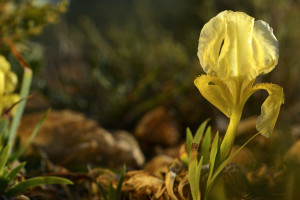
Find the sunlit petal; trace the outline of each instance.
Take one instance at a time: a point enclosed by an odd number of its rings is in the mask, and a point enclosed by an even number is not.
[[[254,27],[252,44],[253,52],[253,57],[256,64],[258,74],[264,73],[268,73],[269,72],[274,68],[278,61],[279,53],[278,46],[278,42],[275,36],[274,36],[272,28],[265,22],[260,20],[256,21],[255,20]]]
[[[218,76],[221,80],[228,80],[237,79],[242,85],[241,89],[257,77],[260,73],[267,73],[273,69],[277,63],[278,59],[278,42],[272,30],[268,24],[260,20],[256,21],[253,18],[242,12],[223,11],[215,17],[205,24],[200,34],[198,50],[198,55],[202,68],[206,73]]]
[[[198,49],[198,53],[197,54],[200,61],[200,63],[204,71],[209,74],[213,74],[216,75],[217,69],[218,58],[219,56],[221,46],[225,36],[225,20],[223,16],[226,12],[222,12],[213,18],[207,23],[204,26],[200,34]]]
[[[215,76],[205,75],[204,75],[197,77],[194,81],[194,83],[199,90],[203,97],[204,97],[211,103],[215,106],[228,117],[230,117],[232,112],[233,105],[233,101],[232,96],[229,89],[227,87],[222,80]]]
[[[255,76],[255,69],[254,62],[252,58],[252,50],[251,48],[254,19],[246,14],[241,12],[236,12],[228,11],[224,16],[226,24],[225,33],[224,44],[220,53],[219,59],[217,67],[217,74],[219,78],[230,80],[228,79],[237,78],[241,80],[247,79],[252,80]]]
[[[269,94],[269,95],[261,107],[261,114],[258,118],[256,126],[256,128],[260,133],[266,137],[270,137],[272,133],[276,123],[280,109],[282,103],[283,105],[284,101],[284,98],[283,89],[279,86],[275,84],[261,83],[262,84],[257,84],[253,86],[253,91],[256,91],[262,89],[266,90]]]

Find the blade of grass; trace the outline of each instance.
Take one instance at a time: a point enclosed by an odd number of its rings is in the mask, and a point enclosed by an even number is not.
[[[98,190],[99,188],[100,193],[102,196],[104,200],[107,200],[107,197],[105,193],[103,188],[99,182],[97,182]]]
[[[3,119],[1,119],[0,124],[0,137],[3,137],[3,135],[6,129],[7,124],[7,120]]]
[[[14,179],[21,170],[25,166],[26,162],[24,162],[22,163],[8,173],[6,174],[4,174],[4,176],[0,178],[0,192],[3,193],[4,193],[5,190]]]
[[[8,143],[3,150],[2,152],[1,150],[0,161],[0,177],[4,176],[3,175],[3,172],[4,168],[6,165],[8,157],[10,147],[10,143]]]
[[[205,129],[207,124],[210,120],[211,119],[208,119],[206,120],[201,124],[197,130],[193,140],[193,143],[197,143],[199,144],[201,140]]]
[[[237,150],[223,162],[220,165],[216,170],[213,176],[210,180],[210,181],[207,182],[207,192],[209,192],[214,181],[217,177],[222,171],[226,166],[240,151],[254,138],[261,133],[259,133],[259,132],[257,133],[248,140]]]
[[[12,183],[10,182],[13,181],[19,172],[23,169],[26,164],[26,162],[23,162],[20,164],[8,173],[5,177],[5,178],[8,182],[8,184]]]
[[[209,150],[211,142],[211,128],[209,125],[206,131],[202,142],[201,149],[201,156],[203,156],[203,164],[208,164],[209,160]]]
[[[195,158],[189,165],[188,173],[190,186],[192,196],[193,200],[196,200],[196,194],[195,183],[196,167],[197,162]]]
[[[34,130],[31,134],[29,138],[30,139],[27,139],[25,144],[13,154],[10,156],[9,161],[12,161],[19,158],[25,151],[34,138],[38,132],[43,123],[48,115],[50,113],[51,109],[48,109],[43,115],[41,119],[39,121]]]
[[[123,168],[121,172],[119,181],[117,186],[116,193],[116,200],[119,200],[120,198],[121,193],[121,189],[123,181],[126,171],[126,166],[124,163]]]
[[[26,180],[15,185],[6,191],[5,193],[7,196],[11,196],[19,194],[24,191],[30,188],[41,185],[46,184],[74,184],[69,180],[64,178],[58,177],[46,176],[48,177],[37,177],[29,179]]]
[[[210,182],[210,180],[212,176],[214,170],[216,158],[218,152],[219,140],[219,133],[217,132],[214,139],[211,150],[209,164],[209,175],[207,181],[208,182]]]
[[[27,100],[26,99],[29,93],[30,88],[32,79],[32,72],[30,68],[24,68],[23,80],[22,81],[20,95],[20,99],[25,99],[19,103],[14,117],[13,118],[8,139],[8,142],[12,144],[9,150],[9,154],[11,153],[17,130],[20,123],[21,118],[23,114]]]
[[[113,187],[112,182],[109,183],[108,192],[108,200],[115,200],[115,192]]]
[[[200,161],[197,165],[196,167],[195,180],[195,191],[197,200],[200,200],[201,198],[200,185],[200,181],[201,171],[202,167],[203,157],[201,157]]]
[[[190,129],[188,127],[186,130],[186,145],[187,153],[190,160],[191,149],[191,146],[193,139],[192,133]]]

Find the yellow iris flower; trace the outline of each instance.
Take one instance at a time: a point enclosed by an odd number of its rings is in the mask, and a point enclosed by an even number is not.
[[[231,150],[244,105],[248,98],[257,90],[264,89],[270,94],[262,105],[261,110],[261,114],[258,118],[256,127],[259,132],[266,137],[270,137],[275,126],[281,105],[284,101],[283,89],[279,86],[274,84],[265,83],[253,84],[258,75],[268,73],[273,70],[278,61],[279,53],[278,46],[278,42],[271,27],[265,22],[261,20],[255,21],[253,18],[242,12],[223,11],[204,25],[199,38],[198,55],[202,68],[208,75],[202,75],[196,78],[194,82],[202,95],[228,117],[230,118],[230,122],[222,143],[220,151],[221,160],[224,160],[229,154]]]
[[[0,56],[0,116],[5,108],[8,108],[13,105],[12,104],[17,102],[19,99],[19,95],[11,93],[14,92],[14,91],[18,81],[17,82],[17,78],[16,74],[11,71],[11,68],[9,63],[1,54]]]

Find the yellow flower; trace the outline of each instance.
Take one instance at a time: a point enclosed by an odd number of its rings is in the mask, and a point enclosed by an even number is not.
[[[0,57],[0,115],[2,114],[3,110],[3,109],[8,108],[14,103],[16,103],[19,99],[19,95],[11,93],[14,91],[18,81],[17,82],[17,78],[16,74],[13,73],[10,68],[10,65],[6,59],[1,54]]]
[[[273,70],[278,61],[279,53],[277,40],[273,33],[272,29],[266,22],[259,20],[255,21],[253,18],[242,12],[223,11],[204,25],[199,38],[198,55],[202,69],[208,74],[197,77],[194,82],[202,95],[228,117],[230,118],[230,123],[221,146],[221,158],[223,159],[229,154],[234,141],[238,123],[239,123],[244,105],[248,98],[256,91],[262,89],[266,90],[270,95],[262,105],[262,112],[257,121],[256,129],[263,135],[267,137],[271,136],[273,130],[278,116],[281,104],[284,102],[283,95],[283,90],[279,85],[265,83],[253,85],[255,80],[258,75],[268,73]]]

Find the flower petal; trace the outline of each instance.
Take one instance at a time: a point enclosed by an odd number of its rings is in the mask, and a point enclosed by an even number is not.
[[[274,68],[278,61],[279,53],[278,46],[278,42],[276,38],[273,33],[273,30],[266,22],[259,20],[254,22],[254,27],[252,44],[253,52],[253,57],[256,63],[258,74],[264,73],[264,74],[269,72],[274,69]]]
[[[246,14],[241,12],[223,11],[204,25],[199,38],[198,55],[201,64],[205,72],[217,75],[220,78],[226,80],[232,79],[232,77],[241,77],[242,79],[245,77],[251,76],[251,80],[256,76],[254,62],[252,58],[252,50],[251,48],[254,19]]]
[[[269,137],[270,137],[272,133],[276,123],[280,109],[281,104],[285,103],[284,102],[284,98],[283,89],[279,86],[275,84],[261,83],[262,84],[258,84],[254,85],[253,90],[254,92],[260,89],[262,89],[266,90],[269,94],[269,95],[261,107],[261,114],[258,118],[256,125],[256,129],[264,136],[268,138]]]
[[[278,59],[278,42],[273,33],[272,29],[267,23],[260,20],[256,21],[253,18],[242,12],[223,11],[215,17],[205,24],[200,34],[198,50],[198,56],[202,67],[205,72],[217,76],[223,80],[231,80],[234,78],[241,82],[244,86],[257,77],[260,73],[267,73],[273,69],[277,63]]]
[[[224,15],[226,24],[224,43],[222,50],[221,50],[217,67],[218,69],[218,77],[228,80],[238,77],[241,80],[251,80],[255,78],[255,67],[254,62],[252,58],[252,50],[251,48],[254,19],[246,14],[241,12],[236,12],[228,11],[226,15]]]
[[[203,97],[204,97],[228,117],[230,117],[232,112],[233,104],[232,94],[226,85],[222,80],[215,76],[205,75],[201,75],[194,80],[194,83],[199,90]]]
[[[201,31],[199,41],[198,50],[197,54],[204,72],[215,75],[217,70],[216,68],[220,51],[221,46],[225,36],[225,23],[224,14],[228,11],[224,11],[219,14],[215,17],[211,19],[208,23],[206,23]]]

